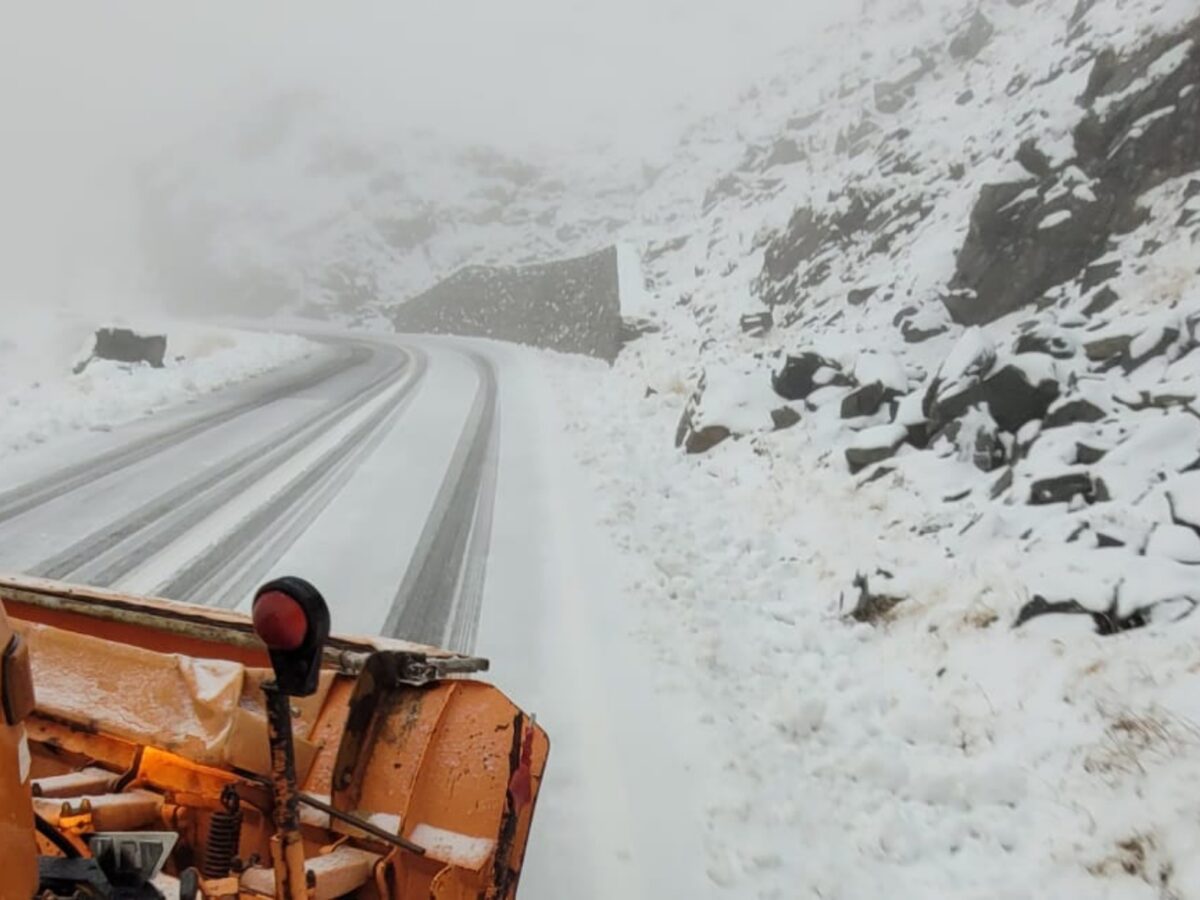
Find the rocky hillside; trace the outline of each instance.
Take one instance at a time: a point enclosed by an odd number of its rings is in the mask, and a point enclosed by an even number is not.
[[[638,167],[616,168],[611,160],[545,163],[521,159],[484,147],[463,145],[429,133],[408,131],[382,119],[369,127],[336,113],[331,101],[309,95],[288,95],[234,123],[216,128],[146,164],[141,176],[143,241],[161,292],[187,311],[272,311],[287,307],[312,314],[375,318],[467,265],[514,265],[591,252],[610,244],[627,215],[641,177]]]
[[[956,507],[964,527],[1015,529],[1035,545],[1068,543],[1107,562],[1082,567],[1086,589],[1056,577],[1052,587],[1031,576],[1023,619],[1049,609],[1107,616],[1097,627],[1116,629],[1145,622],[1162,602],[1177,615],[1200,589],[1176,595],[1190,568],[1167,581],[1135,578],[1111,559],[1162,557],[1159,575],[1200,560],[1200,534],[1179,497],[1200,460],[1200,418],[1196,410],[1200,298],[1200,22],[1190,4],[1114,2],[940,4],[877,13],[894,17],[895,30],[851,67],[823,65],[749,99],[750,109],[780,124],[747,144],[737,165],[714,180],[698,204],[701,226],[649,245],[650,277],[677,309],[674,335],[692,335],[700,376],[675,438],[687,452],[707,452],[726,439],[808,423],[835,446],[842,465],[865,479],[917,484],[935,501]],[[1128,28],[1133,7],[1143,12],[1141,30]]]
[[[1200,778],[1197,644],[1200,546],[1200,16],[1194,0],[884,0],[866,5],[870,20],[828,34],[781,63],[778,77],[747,92],[738,108],[699,123],[639,202],[628,233],[640,241],[649,296],[664,329],[625,348],[611,375],[564,384],[582,454],[610,501],[602,515],[631,559],[628,583],[673,693],[697,692],[708,713],[696,726],[711,880],[733,896],[1200,898],[1199,833],[1189,798]]]

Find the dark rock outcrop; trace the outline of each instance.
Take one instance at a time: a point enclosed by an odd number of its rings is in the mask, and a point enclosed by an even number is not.
[[[93,359],[100,359],[132,364],[144,363],[154,368],[163,368],[168,338],[164,335],[143,335],[126,328],[101,328],[96,331],[94,339],[94,347],[89,357],[74,367],[74,372],[79,375]]]
[[[1092,423],[1097,422],[1105,418],[1105,411],[1090,401],[1082,398],[1074,398],[1057,405],[1048,412],[1043,423],[1045,428],[1053,428],[1082,423]]]
[[[795,300],[797,282],[806,275],[799,270],[806,264],[816,263],[824,252],[844,246],[851,238],[866,226],[871,215],[881,198],[861,191],[850,191],[844,209],[833,213],[823,213],[804,206],[794,212],[785,231],[768,244],[764,253],[764,266],[759,281],[761,295],[768,305],[776,305]]]
[[[958,418],[973,406],[984,405],[1001,430],[1014,434],[1028,422],[1042,419],[1059,394],[1058,383],[1048,379],[1033,384],[1024,370],[1016,365],[1009,364],[957,392],[946,396],[938,393],[936,380],[931,384],[930,393],[926,396],[925,412],[930,421],[937,424],[945,424]]]
[[[1074,278],[1086,265],[1104,252],[1118,214],[1118,197],[1096,191],[1089,197],[1066,191],[1050,201],[1053,178],[1039,185],[1032,181],[985,185],[972,212],[967,237],[958,254],[953,287],[960,290],[947,296],[946,305],[954,320],[962,324],[984,324],[1026,306],[1050,288]]]
[[[801,416],[795,409],[790,406],[785,405],[770,411],[774,431],[784,430],[793,426],[801,421]]]
[[[1035,180],[984,186],[972,213],[968,233],[957,259],[957,270],[952,286],[962,290],[946,300],[954,320],[968,325],[989,322],[1038,300],[1045,291],[1080,275],[1105,252],[1110,238],[1133,228],[1141,221],[1136,199],[1144,192],[1172,178],[1200,169],[1200,22],[1199,18],[1180,33],[1152,41],[1125,61],[1103,53],[1097,60],[1084,99],[1088,101],[1126,90],[1110,107],[1093,111],[1079,123],[1073,135],[1077,158],[1061,171],[1040,173],[1044,166],[1026,151],[1021,158]],[[1173,69],[1138,88],[1139,80],[1170,52],[1180,57]],[[1064,179],[1082,173],[1089,183],[1067,183]],[[1106,273],[1092,270],[1086,277],[1094,284]]]

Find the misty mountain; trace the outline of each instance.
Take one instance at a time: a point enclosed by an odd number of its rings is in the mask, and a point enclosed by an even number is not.
[[[593,251],[609,244],[630,215],[639,179],[608,160],[528,161],[483,146],[451,142],[425,130],[414,130],[398,141],[394,128],[366,128],[339,113],[330,99],[307,93],[283,95],[231,125],[220,125],[144,164],[140,174],[142,242],[158,291],[187,311],[268,312],[286,308],[318,315],[368,315],[417,295],[465,265],[516,265]]]

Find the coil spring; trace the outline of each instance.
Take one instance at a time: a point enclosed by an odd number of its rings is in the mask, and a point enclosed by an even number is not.
[[[232,786],[226,786],[222,793],[221,800],[223,809],[212,814],[201,873],[205,879],[218,879],[226,877],[230,874],[234,858],[238,852],[243,816],[240,810],[240,800]]]

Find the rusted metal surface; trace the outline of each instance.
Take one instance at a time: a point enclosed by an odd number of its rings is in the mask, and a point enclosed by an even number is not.
[[[33,750],[35,771],[40,757],[47,756],[59,761],[59,772],[63,766],[100,764],[115,771],[124,771],[132,765],[139,751],[138,745],[106,735],[93,733],[75,725],[59,721],[39,712],[27,720],[26,725]]]
[[[24,723],[8,723],[0,712],[0,848],[4,848],[4,874],[0,896],[31,897],[37,888],[37,850],[30,796],[31,761]],[[13,637],[13,632],[0,606],[0,647],[8,646]],[[5,689],[4,674],[0,671],[0,693]]]
[[[332,685],[320,712],[309,733],[310,740],[316,748],[316,754],[303,783],[306,792],[329,796],[332,792],[333,771],[348,716],[350,699],[354,692],[356,681],[346,678],[338,678]]]
[[[272,682],[262,685],[266,698],[273,795],[273,821],[276,829],[271,848],[275,859],[276,892],[288,897],[304,898],[305,894],[302,842],[299,824],[298,792],[293,743],[290,697],[284,693]],[[298,855],[296,847],[302,848]]]
[[[419,827],[432,828],[455,837],[458,845],[480,839],[492,839],[496,850],[471,873],[470,883],[476,891],[494,884],[498,897],[513,896],[519,876],[534,803],[546,762],[549,744],[544,733],[492,687],[474,682],[448,681],[424,686],[390,685],[388,679],[366,680],[366,672],[357,685],[335,770],[333,800],[338,807],[391,812],[400,816],[403,835],[411,838]],[[530,781],[528,798],[518,803],[509,792],[514,774],[527,759]],[[461,860],[441,857],[442,866],[458,868]],[[443,878],[447,891],[462,878]],[[437,848],[426,847],[428,857],[439,859]]]
[[[29,647],[20,634],[10,634],[0,657],[0,714],[3,718],[3,724],[16,727],[33,712],[36,704]]]
[[[149,598],[21,576],[0,575],[0,600],[12,617],[70,628],[86,620],[89,632],[103,638],[159,649],[169,644],[173,652],[208,658],[231,658],[248,665],[263,667],[269,665],[265,649],[254,633],[249,616],[222,609],[155,598]],[[331,636],[324,653],[323,664],[350,676],[358,674],[369,655],[381,651],[396,651],[426,658],[429,673],[434,677],[487,671],[487,660],[435,648],[382,637],[357,637]]]

